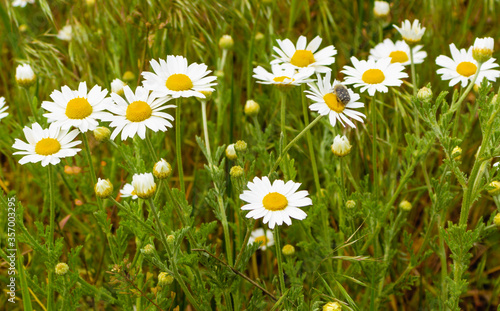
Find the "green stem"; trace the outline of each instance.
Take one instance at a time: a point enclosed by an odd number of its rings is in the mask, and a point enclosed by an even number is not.
[[[344,177],[343,160],[341,156],[339,159],[340,164],[339,175],[341,190],[341,198],[338,210],[339,220],[339,241],[338,245],[342,245],[344,241],[344,232],[343,232],[345,225],[344,217],[343,212],[344,207],[347,200],[346,190],[345,186]],[[342,269],[342,255],[343,249],[339,247],[338,252],[339,260],[338,258],[337,273],[341,274]]]
[[[412,83],[413,87],[413,96],[414,108],[415,128],[415,132],[418,138],[419,136],[420,138],[420,121],[417,109],[417,106],[418,102],[416,98],[417,94],[417,82],[415,68],[413,52],[413,47],[410,47],[411,72]]]
[[[280,287],[280,293],[282,297],[285,292],[286,286],[285,286],[283,270],[282,263],[282,258],[280,240],[279,227],[277,224],[276,226],[273,233],[274,233],[274,237],[276,249],[276,253],[278,266],[278,270]]]
[[[137,170],[135,164],[130,159],[123,151],[123,149],[116,144],[113,140],[108,139],[107,141],[115,148],[119,151],[122,157],[127,163],[127,165],[131,167],[133,170],[133,172],[137,172]]]
[[[474,86],[481,69],[482,63],[480,63],[479,62],[478,67],[474,76],[473,79],[467,87],[466,89],[457,102],[453,103],[450,109],[451,113],[452,112],[456,111]]]
[[[324,115],[320,115],[317,117],[307,126],[286,146],[279,157],[276,161],[271,169],[268,174],[268,176],[272,174],[276,169],[286,153],[299,139],[317,123],[320,121],[323,116]]]
[[[82,133],[82,139],[84,144],[85,152],[86,159],[89,166],[89,168],[91,175],[92,186],[96,185],[97,181],[96,174],[93,165],[91,156],[90,149],[87,137],[85,133]],[[100,200],[98,197],[98,204],[100,208]]]
[[[309,130],[306,135],[311,162],[313,173],[314,180],[316,188],[316,192],[319,193],[321,189],[318,170],[316,160],[315,154],[312,141],[312,136]],[[306,128],[309,124],[309,111],[307,108],[307,104],[305,94],[305,84],[301,84],[301,93],[303,112],[304,117],[304,121]]]
[[[281,134],[280,135],[280,154],[286,157],[287,152],[284,149],[286,145],[286,94],[283,90],[280,93],[281,102],[280,121]],[[286,160],[283,166],[283,171],[286,181],[288,178],[288,163]]]
[[[378,169],[377,164],[378,166],[377,159],[377,125],[376,127],[377,118],[376,103],[375,94],[372,98],[371,107],[370,105],[371,110],[372,126],[372,157],[371,161],[372,161],[373,176],[374,194],[378,201],[379,194],[378,187]]]
[[[177,98],[179,99],[176,99],[176,121],[175,119],[176,125],[176,154],[179,177],[180,188],[181,192],[185,193],[184,177],[183,170],[182,158],[181,147],[182,141],[181,128],[181,124],[180,120],[181,116],[181,98]]]
[[[28,87],[23,87],[24,90],[26,95],[31,112],[34,117],[36,122],[39,123],[40,123],[40,120],[39,120],[36,108],[33,104],[32,97],[30,94],[29,89]]]
[[[204,136],[205,144],[207,152],[208,158],[209,163],[212,164],[212,160],[210,146],[208,129],[207,122],[207,114],[206,109],[207,103],[206,99],[201,101],[202,111],[203,126],[204,132]]]
[[[54,191],[54,187],[55,187],[54,183],[52,165],[48,165],[48,170],[49,195],[49,208],[50,212],[49,229],[49,254],[51,254],[53,250],[54,246],[54,230],[55,216]],[[55,310],[54,299],[54,268],[51,264],[49,268],[48,279],[48,287],[47,306],[48,310]]]
[[[146,132],[146,137],[145,139],[154,162],[156,162],[158,159],[156,152],[147,133]]]

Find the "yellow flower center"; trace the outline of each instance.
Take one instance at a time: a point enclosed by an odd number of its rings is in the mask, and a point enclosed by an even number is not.
[[[132,190],[131,194],[132,196],[137,195],[135,191],[135,190],[136,189]]]
[[[477,67],[476,65],[470,62],[461,62],[456,68],[456,70],[459,74],[463,76],[468,77],[476,73]]]
[[[383,82],[385,79],[385,77],[383,73],[380,69],[368,69],[363,73],[362,78],[363,81],[368,84],[377,84]]]
[[[187,75],[183,74],[172,74],[172,75],[168,77],[166,82],[166,86],[169,90],[176,91],[183,91],[190,90],[193,86],[193,84],[191,80]]]
[[[152,114],[152,110],[151,108],[146,102],[142,101],[135,101],[128,105],[126,112],[126,117],[129,121],[136,122],[140,122],[145,120],[149,118]]]
[[[306,67],[315,62],[314,56],[312,52],[308,50],[296,50],[290,61],[291,63],[292,64],[298,67]]]
[[[342,102],[339,101],[336,95],[337,94],[329,93],[325,95],[324,96],[323,98],[327,106],[332,110],[338,113],[340,113],[344,110],[344,106]]]
[[[82,98],[79,97],[72,99],[68,102],[65,113],[68,118],[71,119],[83,119],[87,117],[92,114],[93,110],[92,106],[91,106],[86,98]]]
[[[282,82],[286,79],[291,79],[291,82],[290,83],[294,81],[294,79],[286,76],[279,76],[281,77],[276,77],[272,79],[276,82]]]
[[[261,242],[261,245],[266,245],[268,240],[266,236],[264,235],[262,236],[258,236],[260,237],[255,238],[255,242]]]
[[[274,192],[267,194],[263,199],[262,204],[267,210],[276,211],[283,210],[287,207],[288,203],[288,201],[285,196],[281,194],[276,192]]]
[[[403,51],[394,51],[390,53],[389,57],[391,57],[391,63],[404,63],[408,61],[409,59],[407,53]]]
[[[37,143],[35,147],[35,152],[40,155],[46,156],[54,154],[58,152],[61,148],[61,146],[58,140],[53,138],[44,138],[37,142]]]

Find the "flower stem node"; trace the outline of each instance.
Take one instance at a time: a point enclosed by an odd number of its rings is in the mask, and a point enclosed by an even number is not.
[[[247,149],[247,144],[246,142],[242,140],[238,140],[235,144],[235,150],[239,153],[245,153]]]
[[[411,211],[412,207],[412,205],[409,201],[405,200],[404,200],[399,204],[399,208],[404,211],[408,212]]]
[[[158,276],[158,285],[161,286],[169,285],[173,283],[174,279],[175,278],[171,275],[165,272],[161,272]]]
[[[488,193],[493,196],[496,196],[500,194],[500,182],[498,181],[493,181],[488,185],[491,187],[489,191],[488,189]]]
[[[342,310],[342,307],[340,303],[336,302],[329,302],[323,306],[323,311],[338,311]]]
[[[135,174],[132,179],[132,185],[134,188],[135,193],[139,198],[144,199],[148,199],[152,197],[156,190],[156,184],[154,180],[153,174],[149,173],[145,173],[143,174]]]
[[[22,64],[24,65],[19,65],[16,69],[16,76],[15,74],[16,81],[20,86],[28,88],[29,87],[33,85],[36,81],[36,76],[31,67],[29,64]]]
[[[390,12],[390,6],[388,2],[384,1],[375,1],[373,11],[374,11],[374,15],[379,18],[384,18],[388,16]]]
[[[99,178],[94,188],[97,197],[104,198],[110,196],[113,191],[113,186],[109,179],[103,179]]]
[[[235,148],[235,144],[231,144],[227,146],[225,153],[226,153],[226,157],[230,160],[234,160],[233,161],[237,159],[237,156]]]
[[[295,249],[293,245],[287,244],[282,248],[282,251],[283,255],[288,256],[293,256],[295,253]]]
[[[452,151],[451,157],[456,161],[460,161],[461,159],[462,149],[458,146],[456,146]]]
[[[233,178],[237,178],[242,177],[244,173],[244,169],[240,166],[236,165],[238,166],[233,166],[230,170],[230,176]]]
[[[431,100],[433,96],[432,90],[426,87],[422,87],[418,92],[417,94],[417,98],[422,101],[426,102]]]
[[[245,103],[244,111],[247,116],[254,116],[258,115],[260,109],[260,105],[256,102],[253,100],[247,100],[246,105]]]
[[[234,45],[234,41],[232,37],[231,36],[226,34],[221,37],[219,41],[219,47],[223,49],[228,50],[232,49]]]
[[[153,168],[153,173],[156,178],[161,179],[165,179],[169,177],[172,173],[172,168],[170,164],[162,158],[161,160],[156,163],[155,164]]]
[[[489,60],[492,56],[492,55],[494,48],[494,39],[490,37],[485,37],[487,38],[476,38],[472,49],[472,54],[474,59],[479,63],[483,63]]]
[[[152,244],[148,244],[143,248],[142,252],[147,255],[152,255],[154,253],[155,249],[153,245]]]
[[[66,274],[69,270],[69,266],[65,263],[58,263],[55,268],[55,272],[56,274],[61,276]]]
[[[334,139],[333,143],[331,147],[332,151],[336,156],[343,157],[349,154],[351,150],[352,146],[345,135],[341,137],[340,135],[337,135]]]
[[[110,137],[111,133],[110,129],[106,127],[97,127],[93,132],[95,139],[100,142],[107,140]]]
[[[499,229],[500,227],[500,213],[497,213],[494,218],[493,221],[494,225],[498,227]]]
[[[349,200],[346,202],[346,206],[348,209],[352,209],[356,207],[356,202],[353,200]]]

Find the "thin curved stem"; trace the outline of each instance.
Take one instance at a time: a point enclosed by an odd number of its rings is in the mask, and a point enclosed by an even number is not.
[[[177,167],[179,174],[179,180],[181,192],[185,192],[184,178],[183,169],[182,159],[181,146],[182,142],[181,127],[181,121],[180,123],[181,115],[181,105],[182,103],[180,98],[179,98],[177,99],[176,100],[176,121],[175,119],[176,125],[176,149]]]
[[[306,135],[311,163],[316,190],[319,193],[321,189],[319,178],[319,175],[317,167],[316,158],[314,150],[314,146],[312,142],[312,136],[309,130]],[[309,111],[307,108],[307,104],[305,94],[305,85],[302,83],[301,90],[302,105],[303,109],[304,121],[306,128],[309,124]]]

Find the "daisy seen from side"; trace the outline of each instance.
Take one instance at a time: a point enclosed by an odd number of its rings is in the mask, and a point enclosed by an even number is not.
[[[135,188],[130,183],[126,183],[120,191],[120,197],[124,198],[129,197],[130,197],[134,200],[138,198],[137,194],[135,192]]]
[[[370,50],[370,54],[369,59],[379,60],[387,57],[391,58],[391,63],[399,63],[404,66],[411,64],[410,51],[410,46],[402,40],[396,41],[394,44],[390,39],[386,39],[381,43],[377,44],[375,47]],[[415,64],[423,63],[428,54],[424,51],[421,51],[422,45],[418,45],[413,47],[413,59]]]
[[[266,250],[268,246],[269,247],[274,245],[274,239],[273,232],[270,230],[265,230],[262,228],[258,228],[254,230],[253,230],[249,239],[248,244],[255,243],[253,242],[261,243],[259,249],[264,250]]]
[[[314,68],[310,67],[298,71],[294,69],[294,68],[276,64],[271,66],[271,72],[269,72],[261,66],[256,67],[253,71],[254,73],[253,77],[258,80],[257,83],[266,84],[271,84],[275,85],[279,87],[285,87],[296,86],[300,85],[304,83],[312,82],[313,80],[308,78],[314,73]]]

